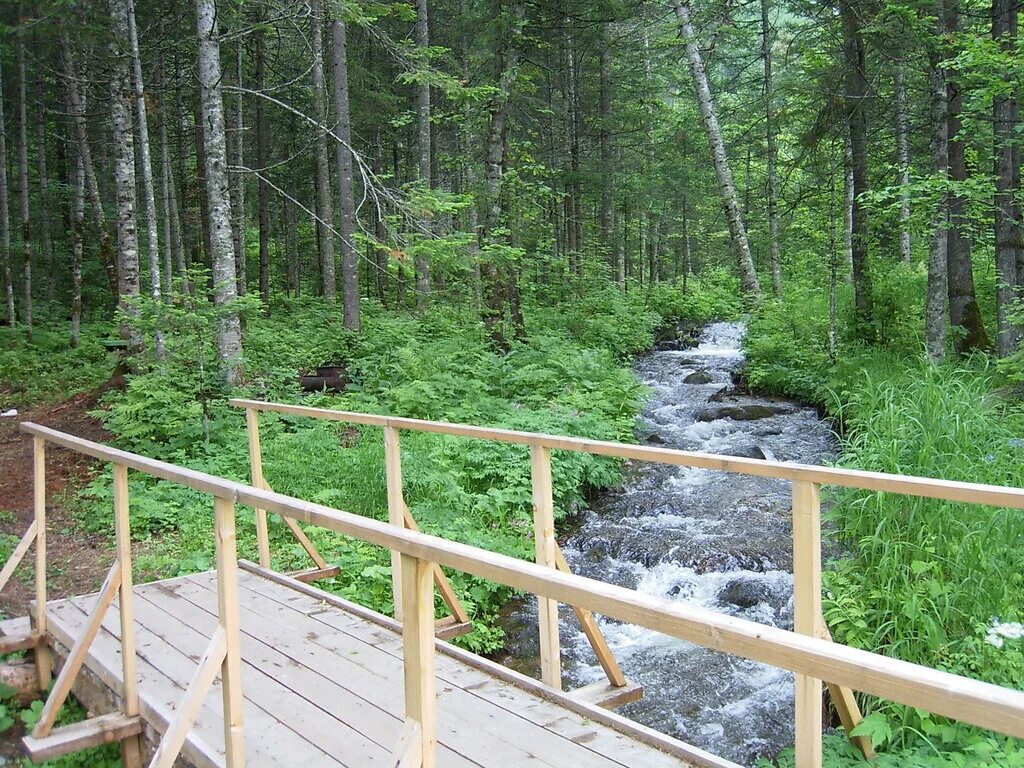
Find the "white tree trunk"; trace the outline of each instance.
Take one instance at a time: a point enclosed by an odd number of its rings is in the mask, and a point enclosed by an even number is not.
[[[696,93],[700,114],[711,145],[713,163],[725,207],[726,218],[737,259],[742,292],[755,300],[761,297],[760,285],[753,261],[746,229],[743,219],[723,138],[715,110],[713,97],[701,54],[696,39],[687,3],[677,1],[672,3],[680,28],[680,33],[683,39]]]
[[[158,307],[161,302],[161,260],[159,248],[158,219],[156,203],[144,86],[135,17],[134,0],[114,0],[122,9],[119,14],[127,19],[132,69],[132,78],[135,109],[135,117],[139,140],[139,156],[141,164],[142,198],[144,203],[150,273],[150,291],[152,299]],[[155,334],[154,349],[156,359],[161,362],[165,356],[163,332],[158,321]]]
[[[238,385],[242,377],[242,344],[240,320],[237,312],[223,309],[237,299],[235,267],[232,238],[224,112],[221,88],[220,45],[216,22],[215,0],[196,0],[198,47],[198,73],[206,166],[206,184],[215,304],[224,312],[219,320],[217,335],[218,355],[229,383]]]
[[[111,99],[114,159],[114,176],[117,216],[116,221],[119,307],[130,315],[138,312],[131,301],[140,295],[139,255],[138,236],[136,226],[136,191],[135,154],[131,109],[133,93],[130,65],[128,20],[121,0],[111,0],[109,8],[113,22],[114,38],[111,43]],[[142,341],[136,328],[122,324],[121,337],[129,340],[133,349],[140,349]]]
[[[899,251],[901,260],[907,264],[912,260],[911,243],[911,235],[909,225],[911,213],[910,185],[910,163],[908,97],[906,82],[906,62],[898,61],[895,66],[894,77],[894,84],[896,107],[896,133],[898,162],[900,174],[900,199],[899,220],[900,224],[899,241]]]

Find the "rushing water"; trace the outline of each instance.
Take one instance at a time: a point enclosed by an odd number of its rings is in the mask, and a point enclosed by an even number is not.
[[[781,481],[651,464],[630,465],[623,489],[600,500],[562,547],[574,572],[655,595],[786,629],[792,626],[792,555],[789,484]],[[603,618],[601,628],[628,678],[644,684],[645,698],[618,710],[634,720],[746,766],[792,743],[793,675]],[[732,377],[742,362],[742,324],[718,323],[706,327],[696,348],[677,351],[656,351],[638,361],[635,371],[652,390],[638,430],[643,442],[688,450],[817,464],[836,455],[836,439],[814,410],[783,400],[734,393]],[[561,624],[565,688],[570,689],[604,678],[602,672],[569,610],[563,610]],[[505,621],[511,647],[506,663],[535,673],[537,648],[535,602],[518,607]]]

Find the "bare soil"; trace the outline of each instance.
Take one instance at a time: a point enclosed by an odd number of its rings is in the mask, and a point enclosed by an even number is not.
[[[97,461],[64,449],[48,446],[46,466],[47,512],[47,586],[49,599],[78,594],[85,594],[98,590],[113,560],[113,552],[110,540],[102,535],[88,534],[81,531],[69,505],[74,493],[103,469]],[[0,533],[21,538],[33,520],[33,456],[32,439],[18,430],[20,423],[30,421],[97,442],[107,442],[109,435],[97,419],[89,415],[105,392],[123,385],[118,376],[95,390],[76,395],[63,402],[21,410],[16,417],[0,418]],[[32,555],[31,550],[0,597],[0,612],[7,617],[27,616],[29,603],[34,597]]]

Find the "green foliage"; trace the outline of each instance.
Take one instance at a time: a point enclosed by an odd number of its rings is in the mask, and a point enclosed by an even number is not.
[[[1019,742],[1013,739],[988,737],[960,729],[947,741],[924,737],[912,746],[890,749],[880,753],[872,765],[878,768],[1021,768],[1024,764],[1024,753]],[[827,768],[862,768],[867,765],[857,749],[841,734],[825,735],[823,747],[823,765]],[[869,715],[864,721],[864,735],[884,735],[887,726],[880,723],[878,717]],[[795,759],[792,748],[781,753],[775,765],[779,768],[795,768]],[[758,768],[769,768],[773,764],[764,759],[758,763]]]
[[[13,405],[22,408],[34,404],[69,397],[77,393],[93,389],[108,379],[114,370],[115,358],[101,343],[117,333],[109,322],[83,322],[80,332],[80,343],[77,349],[69,348],[70,324],[37,324],[34,330],[32,345],[25,345],[23,330],[0,327],[0,410],[6,410]]]

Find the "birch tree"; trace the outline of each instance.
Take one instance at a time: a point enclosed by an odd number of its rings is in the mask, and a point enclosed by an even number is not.
[[[217,352],[228,383],[238,385],[243,375],[241,326],[238,312],[229,306],[237,299],[233,249],[231,235],[231,212],[228,186],[227,159],[224,111],[221,87],[220,42],[217,29],[215,0],[196,0],[198,48],[198,74],[206,160],[206,186],[208,203],[212,269],[214,282],[214,303],[220,310],[217,334]]]
[[[899,221],[900,225],[899,238],[899,251],[901,262],[910,263],[912,259],[910,223],[911,213],[910,165],[908,97],[906,79],[906,64],[902,59],[895,63],[894,76],[894,94],[896,113],[896,132],[897,158],[899,173]]]
[[[937,363],[945,360],[947,349],[948,301],[947,296],[947,262],[949,215],[947,194],[944,190],[940,195],[932,220],[932,232],[929,250],[925,307],[925,345],[928,358]],[[929,84],[930,88],[932,133],[931,139],[932,169],[935,178],[944,182],[948,172],[948,118],[946,76],[942,63],[945,53],[937,48],[929,52]],[[941,32],[944,14],[944,0],[936,0],[937,32]]]
[[[4,105],[2,63],[2,56],[0,56],[0,258],[2,262],[6,319],[8,326],[12,327],[16,326],[16,315],[14,295],[14,287],[11,260],[11,248],[9,202],[9,189],[7,171],[8,165],[6,143],[6,128],[4,116]]]
[[[711,91],[703,60],[692,24],[689,4],[677,1],[672,4],[679,26],[696,93],[700,115],[711,146],[713,164],[725,208],[726,217],[740,275],[741,291],[755,301],[761,299],[761,288],[754,265],[746,229]]]
[[[327,126],[327,99],[323,58],[324,54],[323,29],[324,19],[320,0],[312,0],[310,17],[312,53],[312,75],[314,116],[317,124],[315,146],[316,174],[316,219],[322,280],[323,297],[331,303],[337,298],[334,236],[332,224],[334,220],[330,173]]]

